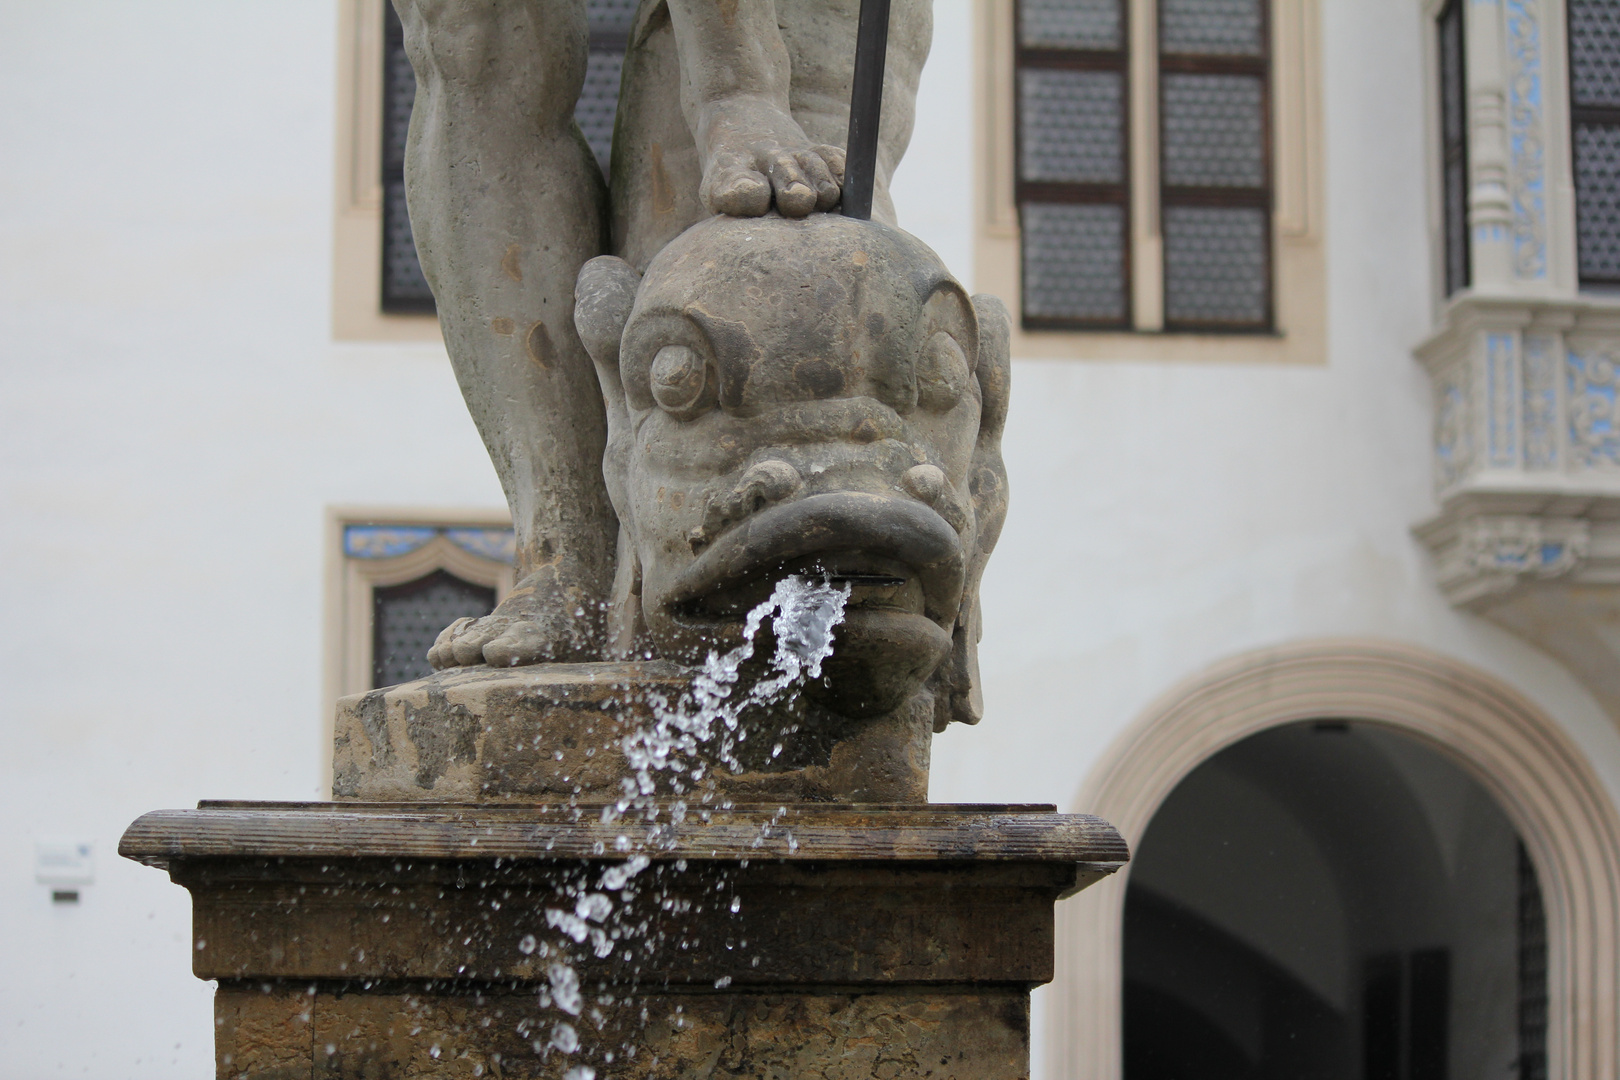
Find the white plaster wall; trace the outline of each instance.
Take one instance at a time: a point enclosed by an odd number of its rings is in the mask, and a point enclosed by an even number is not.
[[[440,348],[334,346],[329,324],[336,7],[326,0],[218,1],[16,0],[0,10],[0,351],[0,664],[6,690],[0,701],[0,971],[0,1073],[21,1079],[61,1075],[112,1078],[212,1076],[211,988],[190,976],[189,899],[164,874],[116,858],[118,835],[141,812],[211,797],[320,798],[323,506],[337,502],[500,506],[501,496]],[[32,875],[34,839],[51,835],[94,840],[97,877],[78,906],[54,906]]]
[[[0,0],[0,476],[0,732],[0,957],[0,1052],[7,1075],[127,1078],[209,1074],[209,987],[189,976],[188,897],[159,873],[115,858],[117,836],[138,813],[208,797],[305,799],[321,794],[322,508],[333,503],[499,506],[500,494],[439,348],[334,345],[329,324],[335,8],[329,0],[55,0]],[[987,720],[936,742],[936,799],[1069,802],[1101,748],[1158,693],[1217,659],[1255,646],[1332,634],[1366,634],[1422,643],[1502,675],[1566,725],[1620,791],[1620,736],[1559,666],[1511,636],[1445,607],[1408,525],[1429,512],[1427,387],[1409,352],[1429,321],[1417,14],[1414,0],[1324,0],[1332,356],[1320,369],[1019,361],[1006,448],[1015,501],[985,585]],[[970,0],[936,0],[936,37],[911,154],[893,184],[902,219],[966,276],[972,257]],[[97,878],[77,907],[54,906],[32,877],[33,841],[51,835],[95,841]]]

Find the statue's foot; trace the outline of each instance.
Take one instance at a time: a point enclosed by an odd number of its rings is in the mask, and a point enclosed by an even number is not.
[[[799,217],[833,208],[840,199],[844,168],[844,151],[838,147],[813,144],[790,115],[775,105],[756,98],[730,98],[706,106],[704,127],[708,151],[700,197],[710,213],[741,217],[762,216],[774,206],[785,217]]]
[[[599,618],[561,590],[539,587],[532,579],[521,584],[488,616],[458,619],[439,634],[426,659],[436,670],[485,664],[502,667],[593,658],[594,627]]]

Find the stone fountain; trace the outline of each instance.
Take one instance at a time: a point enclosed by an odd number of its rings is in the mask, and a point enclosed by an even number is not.
[[[606,192],[570,122],[584,44],[580,6],[560,0],[399,2],[419,87],[408,162],[413,223],[458,377],[507,491],[519,540],[519,585],[492,615],[447,627],[430,655],[435,675],[338,703],[332,803],[214,803],[145,815],[125,833],[121,853],[167,871],[193,894],[195,974],[215,981],[218,1076],[243,1077],[1027,1077],[1029,991],[1053,975],[1053,903],[1124,864],[1125,845],[1106,822],[1041,806],[939,806],[926,802],[930,737],[949,723],[978,721],[978,583],[1006,510],[1007,484],[998,448],[1009,396],[1007,312],[993,297],[969,297],[926,246],[888,223],[887,175],[903,151],[929,26],[925,1],[896,0],[873,175],[877,221],[829,212],[858,185],[835,142],[848,125],[855,23],[849,4],[645,0],[627,52],[611,189]]]

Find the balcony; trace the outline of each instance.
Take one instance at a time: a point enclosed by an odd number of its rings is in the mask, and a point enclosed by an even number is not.
[[[1620,298],[1506,298],[1463,295],[1448,305],[1444,327],[1416,349],[1433,382],[1435,407],[1433,458],[1440,512],[1413,530],[1435,555],[1439,585],[1447,599],[1524,637],[1567,664],[1620,723]]]

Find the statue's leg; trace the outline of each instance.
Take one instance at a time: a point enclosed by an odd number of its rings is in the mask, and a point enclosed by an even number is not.
[[[791,61],[791,108],[793,117],[812,142],[843,144],[847,137],[855,48],[860,2],[856,0],[817,0],[780,5],[780,33]],[[896,220],[887,185],[913,134],[918,83],[932,40],[932,0],[892,0],[873,201],[873,218],[891,224]]]
[[[682,80],[681,103],[703,166],[702,201],[710,212],[742,216],[761,216],[774,206],[787,217],[831,208],[838,200],[842,181],[844,136],[818,142],[808,137],[791,114],[790,85],[797,75],[778,26],[778,4],[773,0],[667,0],[679,55]],[[806,0],[788,0],[781,9],[818,5]]]
[[[601,473],[606,431],[603,402],[592,364],[579,342],[572,320],[574,282],[581,264],[602,251],[603,180],[571,117],[585,73],[588,42],[583,0],[395,0],[418,85],[406,158],[407,191],[417,247],[437,304],[447,349],[470,411],[488,449],[512,510],[517,539],[517,587],[492,616],[460,621],[441,634],[428,659],[437,667],[594,658],[600,656],[602,609],[611,587],[617,526]]]

